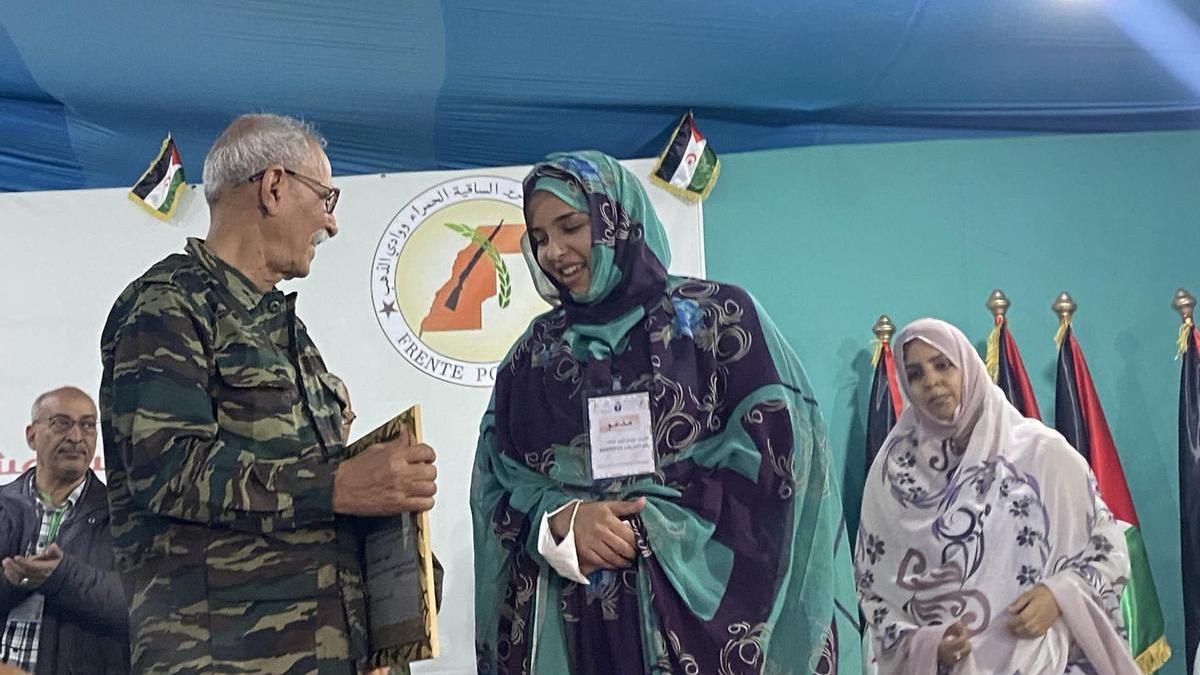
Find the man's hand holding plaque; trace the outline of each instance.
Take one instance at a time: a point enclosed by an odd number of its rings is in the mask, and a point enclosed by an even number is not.
[[[333,495],[334,512],[362,516],[386,516],[409,512],[423,512],[433,508],[437,474],[434,449],[423,443],[415,442],[410,428],[402,427],[396,438],[372,444],[360,453],[342,462],[335,476]]]
[[[438,656],[437,613],[435,563],[430,544],[429,511],[434,504],[436,472],[434,451],[421,441],[420,407],[414,405],[347,447],[347,456],[336,473],[333,496],[335,512],[353,514],[363,562],[363,570],[367,599],[371,667],[401,665]]]

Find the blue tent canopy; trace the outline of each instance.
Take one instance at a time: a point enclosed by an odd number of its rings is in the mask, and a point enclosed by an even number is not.
[[[1200,128],[1200,0],[1008,0],[1001,2],[922,0],[742,2],[649,2],[561,3],[525,0],[368,3],[258,0],[192,2],[12,3],[0,7],[0,191],[131,186],[170,131],[177,139],[189,177],[198,180],[205,150],[228,121],[241,112],[263,110],[303,116],[316,122],[329,139],[334,174],[530,163],[549,151],[592,146],[620,157],[657,155],[678,116],[691,108],[717,152],[809,145],[1054,132],[1099,132]]]

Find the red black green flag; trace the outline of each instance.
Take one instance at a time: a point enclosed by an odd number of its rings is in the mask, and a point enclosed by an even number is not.
[[[179,203],[179,198],[186,187],[186,182],[181,157],[173,138],[168,134],[162,145],[159,153],[128,194],[129,199],[139,205],[156,218],[166,221],[172,217]]]
[[[1121,603],[1132,653],[1143,673],[1151,673],[1159,669],[1170,657],[1171,651],[1165,636],[1165,625],[1138,519],[1116,448],[1084,356],[1068,324],[1063,324],[1057,371],[1055,427],[1087,460],[1096,478],[1101,496],[1115,517],[1129,525],[1125,532],[1131,567],[1130,578],[1122,594]]]
[[[897,378],[893,353],[887,339],[879,339],[874,360],[875,370],[868,404],[865,458],[865,468],[868,472],[887,435],[895,425],[902,408],[902,400]]]
[[[1012,404],[1027,418],[1041,420],[1039,410],[1029,378],[1019,351],[1009,329],[1004,315],[997,315],[995,321],[995,326],[988,339],[986,362],[990,376]]]
[[[659,158],[650,177],[652,182],[680,196],[695,200],[707,198],[716,182],[720,172],[720,161],[697,126],[693,115],[690,111],[683,116]]]
[[[1181,527],[1181,560],[1185,625],[1186,667],[1190,673],[1197,668],[1197,653],[1200,640],[1200,356],[1198,352],[1198,335],[1190,320],[1185,322],[1181,336],[1184,342],[1183,363],[1181,373],[1179,401],[1179,484]]]

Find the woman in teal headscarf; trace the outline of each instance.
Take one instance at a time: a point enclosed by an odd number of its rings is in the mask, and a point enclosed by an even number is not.
[[[623,674],[628,673],[857,673],[860,667],[851,561],[823,426],[809,383],[796,357],[764,312],[745,291],[730,285],[668,275],[669,250],[662,226],[639,181],[613,159],[595,151],[553,155],[534,167],[524,183],[526,225],[533,256],[555,290],[559,306],[534,320],[499,368],[493,400],[482,422],[472,487],[475,546],[477,655],[479,673]],[[600,423],[589,426],[589,416],[639,402],[650,412],[620,417],[630,439],[644,432],[646,454],[638,470],[607,472],[603,448],[592,449]]]

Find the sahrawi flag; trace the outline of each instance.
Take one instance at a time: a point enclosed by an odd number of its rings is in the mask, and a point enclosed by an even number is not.
[[[665,150],[659,159],[651,176],[651,181],[670,191],[693,200],[703,199],[707,197],[715,184],[720,172],[720,161],[697,127],[692,113],[688,112],[681,120]]]
[[[1068,323],[1062,324],[1057,374],[1055,427],[1084,457],[1092,468],[1102,497],[1115,517],[1128,525],[1125,534],[1132,573],[1120,599],[1132,653],[1143,673],[1152,673],[1162,667],[1172,653],[1165,637],[1165,624],[1136,512],[1130,495],[1117,451],[1084,357]]]
[[[989,374],[994,383],[998,385],[1010,402],[1027,418],[1041,420],[1037,404],[1029,378],[1014,339],[1008,329],[1006,317],[1002,314],[995,317],[995,326],[987,341],[986,363]]]
[[[1181,560],[1187,661],[1184,666],[1191,672],[1200,673],[1200,657],[1196,656],[1200,648],[1200,358],[1197,333],[1189,317],[1183,325],[1180,337],[1183,349],[1179,402],[1179,470],[1181,530]]]
[[[876,456],[888,434],[895,425],[902,410],[902,400],[898,382],[893,353],[887,336],[878,336],[873,360],[875,371],[868,402],[866,443],[864,462],[865,472],[869,472]]]
[[[181,158],[173,138],[169,134],[163,142],[161,151],[129,193],[129,199],[144,208],[152,215],[161,220],[169,220],[174,213],[186,184]]]

